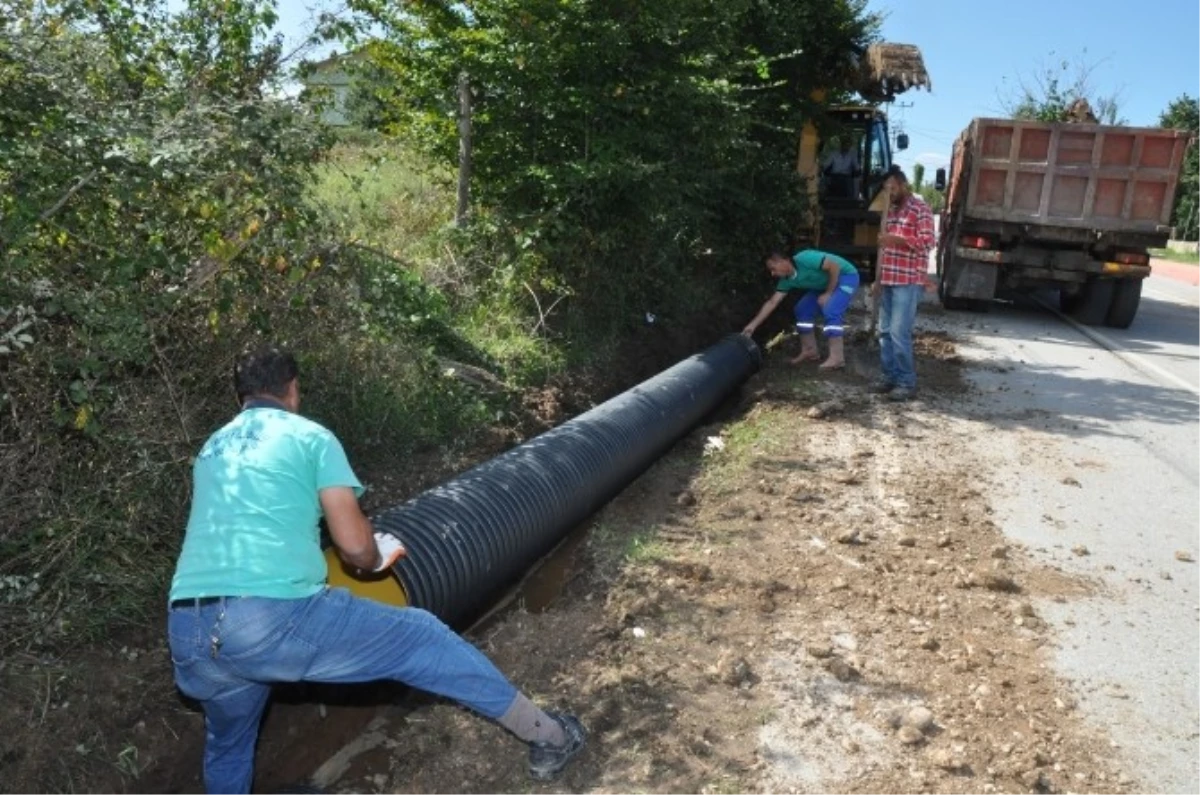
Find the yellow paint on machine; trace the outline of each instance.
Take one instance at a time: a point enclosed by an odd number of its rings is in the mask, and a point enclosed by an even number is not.
[[[405,607],[409,604],[406,593],[395,574],[390,571],[381,575],[374,575],[369,579],[361,579],[351,574],[336,552],[335,548],[331,546],[324,551],[328,569],[328,583],[330,587],[345,587],[356,596],[399,607]]]

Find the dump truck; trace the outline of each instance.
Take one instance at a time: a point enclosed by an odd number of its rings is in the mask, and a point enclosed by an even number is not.
[[[845,257],[857,265],[865,284],[873,281],[878,250],[877,239],[881,217],[888,198],[880,191],[884,177],[892,165],[893,139],[897,151],[907,147],[907,135],[891,130],[885,106],[906,91],[921,88],[933,90],[920,50],[914,45],[876,41],[859,56],[850,82],[857,96],[853,102],[828,104],[825,91],[816,91],[809,99],[823,107],[822,113],[806,120],[799,137],[797,170],[808,189],[808,209],[795,230],[794,247],[816,247]],[[846,191],[832,191],[822,171],[822,162],[835,138],[851,141],[860,172]]]
[[[944,168],[938,170],[935,185],[947,192],[936,257],[939,299],[947,309],[985,309],[1000,290],[1028,291],[1040,288],[1058,289],[1062,311],[1084,324],[1128,328],[1137,313],[1143,282],[1150,272],[1148,249],[1167,244],[1175,192],[1191,136],[1186,131],[1067,122],[1059,123],[976,117],[954,143],[948,185]]]

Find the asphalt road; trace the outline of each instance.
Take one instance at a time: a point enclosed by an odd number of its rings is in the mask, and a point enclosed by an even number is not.
[[[1200,464],[1197,444],[1200,439],[1200,313],[1197,286],[1153,276],[1145,286],[1142,307],[1130,330],[1082,329],[1035,302],[997,303],[988,314],[948,313],[937,320],[958,337],[980,397],[962,408],[964,417],[981,425],[977,446],[991,468],[991,505],[1006,534],[1030,547],[1041,562],[1090,579],[1097,586],[1089,597],[1037,603],[1038,612],[1057,629],[1056,669],[1073,682],[1081,712],[1113,738],[1114,748],[1150,792],[1200,793],[1200,613],[1198,565],[1178,557],[1200,560]]]

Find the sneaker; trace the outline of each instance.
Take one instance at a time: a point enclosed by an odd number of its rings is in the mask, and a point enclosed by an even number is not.
[[[871,393],[878,394],[887,394],[893,391],[896,387],[895,383],[885,380],[880,380],[872,383],[868,388]]]
[[[887,393],[887,398],[889,401],[902,402],[910,400],[915,397],[915,388],[901,387],[896,387]]]
[[[550,717],[558,722],[562,728],[566,739],[562,745],[555,746],[547,743],[530,743],[529,772],[533,780],[548,781],[558,776],[566,767],[572,758],[583,749],[586,739],[586,733],[580,721],[575,716],[552,713],[547,713]]]

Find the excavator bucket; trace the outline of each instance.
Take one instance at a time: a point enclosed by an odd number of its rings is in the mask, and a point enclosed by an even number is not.
[[[926,70],[920,50],[913,45],[879,42],[869,45],[862,59],[859,92],[864,99],[874,102],[886,102],[913,88],[932,90],[931,80]]]

